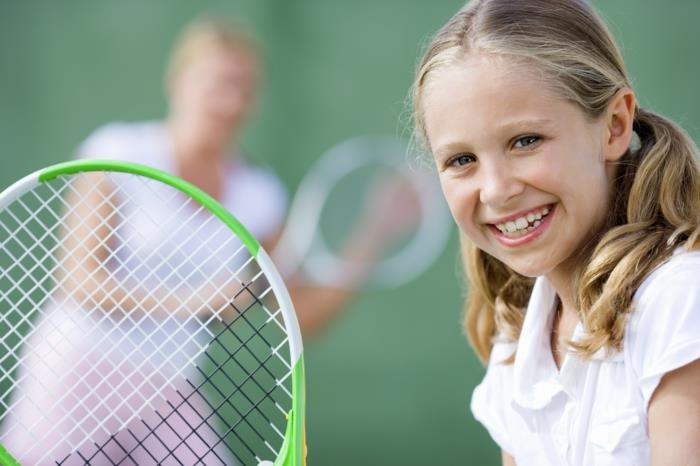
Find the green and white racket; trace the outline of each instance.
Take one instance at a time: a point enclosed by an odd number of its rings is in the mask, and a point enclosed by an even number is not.
[[[305,464],[305,407],[303,349],[298,323],[288,292],[265,250],[228,211],[204,192],[181,179],[141,165],[108,161],[77,161],[53,166],[26,177],[0,193],[0,465],[48,465],[253,465],[300,466]]]

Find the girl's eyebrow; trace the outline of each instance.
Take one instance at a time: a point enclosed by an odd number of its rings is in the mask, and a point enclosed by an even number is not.
[[[526,131],[532,129],[533,127],[540,128],[546,128],[554,126],[555,122],[553,120],[545,118],[526,118],[506,122],[496,128],[502,132],[509,132]]]
[[[531,131],[535,129],[539,130],[551,128],[555,125],[555,121],[545,118],[526,118],[509,121],[496,127],[498,134],[505,134],[509,135],[523,131]],[[450,142],[437,147],[433,152],[434,156],[436,160],[442,160],[456,153],[473,153],[471,145],[465,142]]]
[[[449,157],[454,154],[459,153],[470,153],[471,149],[469,145],[461,142],[452,142],[440,146],[433,151],[436,160],[443,160]]]

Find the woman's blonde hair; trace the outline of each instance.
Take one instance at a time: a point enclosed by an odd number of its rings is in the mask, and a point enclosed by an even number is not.
[[[193,62],[210,52],[239,50],[247,53],[252,57],[256,57],[259,49],[259,43],[245,26],[207,17],[202,17],[194,20],[185,27],[179,36],[171,52],[165,75],[166,82],[171,82],[184,69]]]
[[[586,333],[584,339],[569,344],[585,358],[602,349],[621,350],[627,318],[630,313],[633,295],[643,280],[681,245],[690,250],[700,249],[700,158],[697,147],[681,128],[662,116],[637,107],[633,127],[640,143],[627,151],[619,162],[605,226],[580,254],[579,267],[575,274],[577,309]],[[424,125],[422,95],[425,84],[435,70],[455,63],[471,53],[498,55],[536,72],[562,98],[575,104],[591,119],[600,118],[619,89],[631,88],[621,54],[611,34],[599,16],[582,0],[474,0],[458,12],[436,35],[419,64],[412,95],[417,136],[428,143]],[[465,309],[465,327],[471,343],[482,361],[487,361],[496,335],[516,342],[519,338],[525,311],[534,281],[518,274],[500,261],[478,249],[470,240],[462,237],[463,262],[470,287]]]

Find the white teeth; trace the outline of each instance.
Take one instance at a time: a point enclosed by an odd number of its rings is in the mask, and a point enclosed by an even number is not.
[[[511,234],[512,237],[519,237],[531,231],[542,223],[540,220],[550,212],[550,208],[546,207],[537,212],[531,212],[524,216],[511,221],[495,225],[497,229],[503,233]]]

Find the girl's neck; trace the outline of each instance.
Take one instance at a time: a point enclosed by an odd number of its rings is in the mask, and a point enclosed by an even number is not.
[[[575,296],[574,273],[557,270],[546,275],[548,279],[557,293],[557,298],[554,318],[552,319],[551,342],[552,355],[557,368],[561,368],[567,348],[567,342],[571,340],[579,319]]]
[[[558,298],[560,302],[560,311],[562,315],[571,316],[576,316],[578,319],[578,311],[575,302],[576,302],[573,287],[571,282],[559,283],[554,282],[548,275],[548,279],[549,279],[557,293]]]
[[[557,268],[548,273],[546,277],[554,288],[561,303],[561,312],[563,316],[576,317],[578,320],[578,310],[576,304],[576,289],[574,281],[575,271],[575,265],[567,264],[560,264]]]

